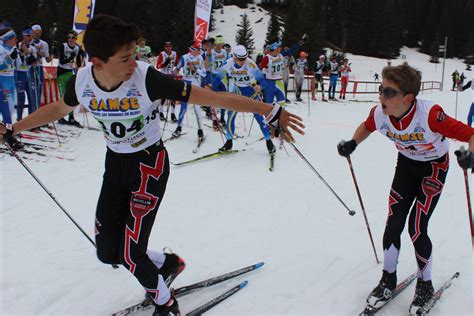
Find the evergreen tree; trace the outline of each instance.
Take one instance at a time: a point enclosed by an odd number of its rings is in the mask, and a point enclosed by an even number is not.
[[[280,38],[281,24],[279,16],[273,11],[272,11],[270,15],[270,19],[267,30],[265,41],[268,45],[268,43],[276,38]]]
[[[244,45],[247,49],[249,53],[249,55],[251,55],[255,49],[253,37],[253,31],[250,25],[250,22],[246,13],[243,14],[241,22],[237,25],[239,28],[236,33],[235,40],[238,46],[239,45]]]

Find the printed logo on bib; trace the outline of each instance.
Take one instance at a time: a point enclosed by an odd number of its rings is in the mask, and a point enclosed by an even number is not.
[[[424,133],[426,132],[425,129],[422,128],[419,123],[418,123],[414,129],[414,132],[417,133]]]
[[[139,110],[140,106],[138,99],[134,97],[116,98],[99,99],[99,101],[96,97],[92,97],[90,101],[89,108],[95,115],[104,116],[108,116],[106,112],[126,112],[132,110]]]
[[[94,98],[96,97],[94,93],[88,84],[87,84],[84,91],[83,92],[82,98],[87,97]]]
[[[127,97],[135,97],[142,96],[142,95],[138,89],[137,88],[135,84],[136,83],[133,83],[130,89],[127,94]]]
[[[400,134],[389,131],[387,131],[386,136],[393,140],[397,140],[403,142],[423,141],[425,141],[424,133],[419,132],[417,133],[408,133]]]

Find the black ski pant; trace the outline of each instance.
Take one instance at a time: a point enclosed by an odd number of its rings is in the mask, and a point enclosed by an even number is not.
[[[123,264],[151,294],[157,294],[159,277],[159,270],[146,254],[149,238],[159,206],[164,196],[169,175],[169,161],[167,152],[161,141],[144,150],[131,154],[118,154],[108,149],[106,156],[104,177],[96,212],[95,234],[98,258],[103,262],[109,264]]]
[[[404,228],[407,217],[409,216],[408,229],[415,251],[416,260],[419,268],[418,277],[427,280],[431,280],[432,244],[428,234],[428,222],[433,213],[441,194],[449,167],[449,154],[432,161],[422,162],[410,159],[399,153],[389,198],[388,209],[388,216],[383,238],[384,256],[384,270],[391,272],[395,271],[398,260],[398,256],[401,246],[400,236]]]

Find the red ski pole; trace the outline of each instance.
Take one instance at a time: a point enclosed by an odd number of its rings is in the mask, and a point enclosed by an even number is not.
[[[361,196],[358,184],[355,175],[350,157],[351,156],[347,156],[347,158],[349,165],[351,173],[356,190],[361,207],[368,232],[377,264],[381,263],[380,262],[378,258],[377,254],[372,235],[368,220],[363,202]]]

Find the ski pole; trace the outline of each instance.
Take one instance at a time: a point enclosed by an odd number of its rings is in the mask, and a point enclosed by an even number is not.
[[[353,210],[349,209],[347,205],[344,202],[334,190],[319,173],[313,166],[292,142],[287,141],[288,143],[298,155],[301,159],[303,159],[306,163],[313,171],[319,178],[328,188],[334,195],[345,208],[348,212],[348,214],[352,216],[356,214],[355,210]],[[282,130],[282,134],[286,135]]]
[[[255,119],[255,117],[253,117],[251,123],[248,134],[247,138],[248,136],[249,138],[252,129],[253,123]]]
[[[458,103],[458,94],[459,92],[457,88],[456,90],[455,109],[455,119],[457,119],[457,115]]]
[[[474,224],[472,214],[471,202],[470,197],[470,193],[468,177],[467,169],[463,169],[464,178],[465,182],[466,193],[467,197],[468,213],[471,226],[471,234],[473,245],[474,243]]]
[[[308,116],[310,116],[310,94],[312,89],[310,81],[310,76],[308,76]]]
[[[351,173],[356,190],[359,200],[363,214],[365,222],[369,236],[372,246],[377,264],[381,263],[380,262],[378,258],[377,254],[372,235],[368,220],[363,202],[361,196],[358,184],[355,175],[355,171],[354,173],[353,167],[350,156],[347,156],[347,158],[349,165]]]
[[[5,143],[10,152],[20,163],[28,172],[35,180],[41,187],[59,207],[74,224],[91,243],[97,250],[97,247],[95,243],[87,234],[82,228],[70,215],[66,210],[58,201],[55,197],[46,187],[39,179],[18,154],[6,143]],[[119,267],[115,264],[111,265],[116,269]]]
[[[217,124],[219,132],[221,137],[222,143],[225,143],[224,137],[224,133],[222,129],[221,125],[218,119],[217,113],[215,107],[211,106],[210,105],[211,116],[213,123],[213,124]]]
[[[61,148],[62,144],[63,143],[61,143],[59,135],[55,124],[54,121],[52,122],[55,132],[55,133],[57,137],[58,143]]]

